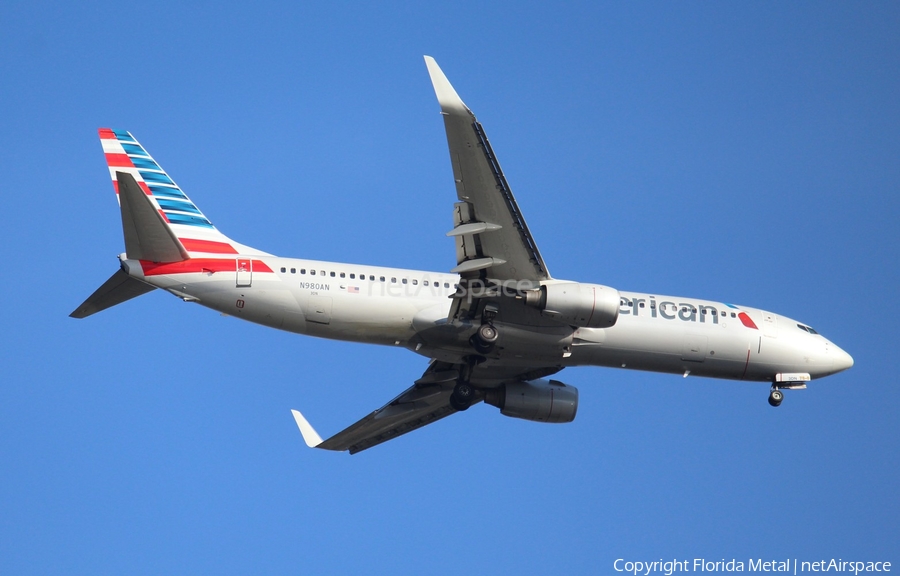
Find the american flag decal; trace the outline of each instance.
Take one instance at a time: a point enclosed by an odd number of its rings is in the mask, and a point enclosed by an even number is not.
[[[355,286],[348,286],[347,288],[347,292],[353,294],[359,294],[359,287]]]

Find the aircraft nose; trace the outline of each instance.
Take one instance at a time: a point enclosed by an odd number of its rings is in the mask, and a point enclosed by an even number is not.
[[[833,362],[832,362],[834,371],[837,372],[843,371],[848,369],[854,365],[854,360],[847,352],[835,346],[834,350],[832,353]]]

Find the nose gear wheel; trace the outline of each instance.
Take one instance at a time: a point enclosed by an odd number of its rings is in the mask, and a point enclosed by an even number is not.
[[[782,402],[784,397],[782,392],[777,388],[772,388],[768,400],[768,402],[771,406],[775,407],[779,406]]]

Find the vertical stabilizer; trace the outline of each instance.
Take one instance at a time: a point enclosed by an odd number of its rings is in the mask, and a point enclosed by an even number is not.
[[[123,224],[127,244],[143,254],[146,248],[158,255],[161,249],[167,260],[144,259],[164,262],[175,256],[172,250],[160,248],[166,244],[171,244],[164,236],[175,240],[179,247],[179,261],[188,257],[206,257],[210,255],[235,254],[261,254],[265,253],[235,242],[220,232],[134,137],[128,131],[100,128],[99,134],[112,182],[123,209]],[[135,228],[130,233],[124,222],[124,193],[129,191],[129,198],[135,200],[134,189],[142,192],[149,204],[167,232],[150,241],[149,248],[143,242],[133,243]],[[143,207],[136,208],[140,203],[130,202],[129,213],[134,214],[136,210],[143,214],[140,221],[145,224],[151,221]],[[123,181],[132,187],[127,191],[123,189]],[[128,249],[129,258],[133,258],[132,249]]]
[[[188,253],[169,227],[161,210],[157,210],[150,199],[141,189],[132,175],[124,172],[116,172],[117,184],[126,252],[127,258],[135,260],[143,260],[160,263],[177,262],[189,259]]]

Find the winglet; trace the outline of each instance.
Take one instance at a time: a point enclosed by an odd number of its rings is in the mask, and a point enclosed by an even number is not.
[[[442,113],[458,115],[462,113],[471,115],[469,108],[465,105],[436,62],[431,56],[424,56],[426,64],[433,86],[436,95],[442,109]]]
[[[312,448],[316,447],[322,443],[322,439],[315,430],[305,418],[298,410],[291,410],[297,425],[307,445]]]

